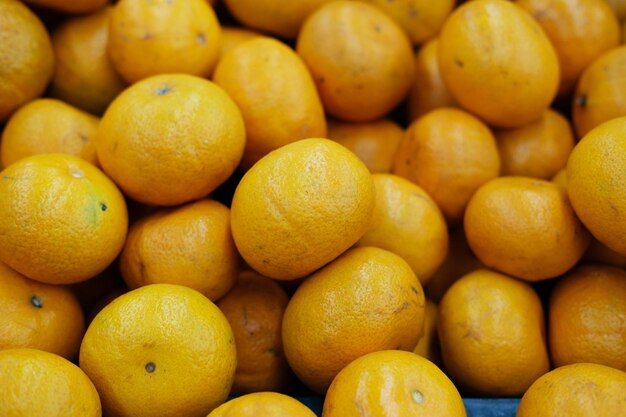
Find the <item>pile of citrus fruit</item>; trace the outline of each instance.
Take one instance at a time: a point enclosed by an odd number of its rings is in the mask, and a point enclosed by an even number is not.
[[[626,0],[213,0],[0,0],[0,416],[127,417],[311,417],[315,414],[296,398],[314,393],[324,399],[323,417],[466,416],[463,397],[521,397],[517,416],[626,416],[626,46],[622,46]]]

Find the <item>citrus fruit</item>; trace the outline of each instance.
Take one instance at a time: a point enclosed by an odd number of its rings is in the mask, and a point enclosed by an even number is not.
[[[54,354],[35,349],[22,348],[24,349],[9,349],[0,351],[0,399],[0,415],[9,417],[18,416],[32,416],[101,417],[102,412],[98,393],[89,379],[78,367],[67,360]]]
[[[89,326],[81,344],[79,361],[81,369],[90,377],[100,394],[105,415],[117,417],[130,416],[136,417],[162,415],[206,416],[211,410],[225,401],[231,387],[236,365],[236,356],[233,335],[227,320],[216,306],[199,292],[186,287],[168,284],[152,284],[129,292],[117,298],[98,313]]]
[[[127,210],[123,196],[112,181],[93,165],[75,156],[58,154],[42,154],[21,159],[0,172],[0,237],[0,261],[31,279],[53,284],[67,284],[89,279],[105,269],[115,258],[122,249],[127,231]]]
[[[79,303],[75,296],[69,288],[40,283],[29,279],[11,269],[4,264],[0,262],[0,350],[15,348],[33,348],[50,352],[71,360],[78,351],[84,330],[84,317]]]
[[[220,44],[220,48],[217,61],[218,65],[222,57],[231,50],[245,42],[252,39],[264,36],[260,33],[246,28],[234,26],[222,26],[221,29]]]
[[[367,354],[353,361],[337,375],[329,389],[324,402],[323,415],[327,417],[395,416],[424,415],[435,417],[466,417],[466,412],[461,396],[449,378],[433,363],[413,353],[394,350],[386,350]]]
[[[527,177],[500,177],[485,184],[474,194],[467,207],[464,219],[464,227],[469,245],[480,261],[489,267],[528,281],[537,281],[556,277],[568,271],[580,260],[589,243],[589,234],[576,216],[567,196],[565,189],[551,182]]]
[[[235,398],[225,403],[210,413],[208,417],[256,417],[260,416],[267,417],[315,417],[315,414],[307,407],[295,399],[286,395],[273,392],[256,392]]]
[[[312,138],[298,141],[282,147],[272,152],[255,164],[243,177],[236,188],[231,207],[231,224],[233,236],[240,254],[251,267],[263,275],[277,279],[294,279],[306,276],[334,259],[359,240],[368,228],[374,205],[374,190],[370,173],[358,157],[344,147],[330,140]]]
[[[166,283],[182,285],[192,288],[202,293],[212,301],[219,299],[235,284],[239,260],[230,230],[230,210],[218,201],[204,199],[171,209],[160,209],[136,222],[130,227],[127,239],[120,258],[120,269],[126,283],[131,290],[144,285],[159,283]]]
[[[438,331],[443,362],[451,379],[459,386],[474,394],[490,396],[519,396],[540,376],[549,371],[549,361],[545,338],[544,317],[540,299],[529,284],[490,270],[482,269],[463,276],[450,287],[439,304]]]
[[[285,354],[292,369],[307,386],[316,392],[323,394],[339,371],[355,359],[367,353],[381,350],[394,349],[412,351],[422,335],[425,303],[421,285],[410,267],[402,258],[388,251],[371,247],[362,247],[349,250],[330,264],[315,273],[300,285],[289,302],[283,319],[282,332]]]
[[[99,128],[96,146],[99,161],[105,171],[120,187],[126,195],[140,202],[155,205],[176,205],[206,196],[229,177],[238,165],[245,145],[245,130],[240,111],[232,100],[220,87],[205,79],[185,74],[166,74],[152,77],[133,84],[115,99],[104,114]]]
[[[231,393],[236,394],[265,391],[279,391],[285,389],[290,381],[291,374],[283,350],[281,331],[282,321],[288,298],[284,290],[275,282],[252,271],[244,271],[239,274],[237,285],[216,304],[225,316],[233,330],[237,352],[237,367]]]
[[[437,321],[438,309],[436,304],[430,299],[426,298],[424,324],[424,330],[422,338],[420,339],[413,352],[429,360],[434,363],[438,363],[440,358],[439,345],[437,334]]]

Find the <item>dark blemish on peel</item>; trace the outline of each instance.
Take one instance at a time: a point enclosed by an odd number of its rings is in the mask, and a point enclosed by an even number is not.
[[[455,57],[454,60],[455,64],[459,67],[462,68],[464,67],[464,63],[460,59]]]
[[[31,305],[35,307],[36,308],[42,308],[43,306],[43,300],[38,296],[37,295],[33,295],[30,300]]]
[[[80,134],[79,135],[80,140],[84,143],[88,143],[89,141],[89,139],[86,135]]]
[[[171,88],[167,86],[165,86],[156,90],[156,94],[157,96],[161,96],[169,93],[170,91],[171,93]]]
[[[4,180],[9,180],[13,178],[10,176],[6,176],[6,175],[1,178]]]
[[[417,287],[411,286],[411,290],[416,294],[419,294],[418,290],[415,288]]]
[[[382,30],[381,26],[377,24],[374,26],[374,30],[378,33],[380,33]]]
[[[196,36],[196,42],[201,45],[207,44],[206,43],[206,38],[204,34],[201,33]]]
[[[156,364],[155,366],[154,362],[148,362],[145,366],[145,368],[146,372],[150,373],[154,373],[156,368]]]
[[[154,38],[154,35],[150,34],[151,33],[146,33],[143,37],[142,39],[145,40],[149,40]]]
[[[101,202],[100,207],[103,212],[107,210],[108,206],[104,203],[102,203]]]
[[[586,107],[587,101],[587,96],[585,95],[581,96],[580,96],[575,99],[575,104],[581,107]]]

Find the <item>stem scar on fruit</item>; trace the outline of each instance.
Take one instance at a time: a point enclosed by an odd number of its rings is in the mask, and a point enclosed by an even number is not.
[[[575,101],[576,105],[580,106],[581,107],[586,107],[587,101],[587,97],[586,95],[582,95],[582,96],[577,97]]]
[[[43,306],[43,300],[38,296],[37,295],[33,295],[30,300],[31,305],[35,307],[36,308],[42,308]]]
[[[154,372],[156,368],[156,364],[155,366],[154,362],[148,362],[145,366],[145,368],[146,372],[150,373],[154,373]]]

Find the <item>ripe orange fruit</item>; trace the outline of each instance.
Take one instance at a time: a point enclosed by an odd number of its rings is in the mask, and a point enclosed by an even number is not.
[[[404,134],[403,129],[396,123],[388,119],[380,119],[370,122],[350,123],[332,120],[328,120],[328,132],[327,137],[337,142],[346,147],[356,154],[372,173],[379,172],[390,172],[396,150]]]
[[[577,145],[572,152],[567,165],[567,189],[569,197],[578,217],[598,240],[617,252],[626,256],[626,169],[626,143],[623,138],[626,133],[626,117],[621,117],[605,123],[588,133]]]
[[[79,302],[69,288],[44,284],[30,280],[0,262],[0,350],[15,348],[34,348],[50,352],[71,360],[78,351],[84,330],[84,317]]]
[[[5,167],[23,158],[37,154],[50,153],[59,153],[75,155],[95,165],[97,164],[95,142],[99,123],[99,119],[59,100],[47,98],[43,99],[36,99],[23,106],[14,113],[8,121],[2,134],[1,148],[2,163]]]
[[[108,48],[110,57],[115,68],[127,82],[132,83],[153,75],[168,73],[183,73],[206,77],[210,75],[217,61],[220,41],[220,25],[210,4],[205,0],[188,0],[182,1],[160,0],[146,1],[120,0],[114,7],[110,18]]]
[[[236,286],[216,304],[225,316],[233,330],[237,352],[237,367],[231,393],[235,395],[244,393],[266,391],[278,391],[284,389],[290,381],[291,375],[283,350],[281,331],[283,315],[288,302],[288,297],[284,290],[275,282],[252,271],[242,271],[239,276]]]
[[[231,50],[245,42],[252,39],[264,36],[260,33],[247,28],[231,26],[221,26],[220,47],[217,63],[218,65],[222,57]]]
[[[559,59],[560,75],[560,81],[559,94],[569,93],[575,86],[579,76],[594,59],[606,51],[618,46],[620,38],[620,30],[619,23],[615,15],[605,0],[515,0],[516,4],[531,14],[540,25],[552,44]]]
[[[332,263],[315,273],[300,285],[287,306],[283,320],[282,334],[286,357],[293,371],[310,388],[320,394],[325,393],[335,376],[349,363],[362,355],[379,350],[396,349],[412,351],[422,335],[424,315],[424,295],[419,281],[407,263],[397,255],[381,249],[370,247],[364,247],[349,250]]]
[[[406,178],[423,188],[437,204],[448,221],[456,222],[462,218],[465,207],[473,194],[481,185],[498,176],[500,168],[500,162],[495,139],[489,128],[476,118],[464,111],[451,108],[443,108],[432,111],[411,124],[397,150],[392,169],[392,173]]]
[[[575,139],[570,125],[567,119],[558,113],[550,109],[545,112],[538,120],[522,127],[511,129],[502,129],[494,132],[497,139],[501,163],[501,175],[507,175],[527,176],[549,180],[560,170],[565,168],[569,156],[575,145]]]
[[[550,370],[545,338],[544,318],[540,299],[530,285],[499,273],[481,269],[464,276],[454,283],[445,294],[439,305],[438,331],[443,361],[450,377],[456,384],[474,393],[490,396],[514,396],[522,394],[537,378]]]
[[[130,227],[127,239],[120,258],[120,269],[127,285],[131,290],[149,284],[164,283],[183,285],[197,290],[213,301],[220,298],[230,290],[236,281],[239,258],[230,232],[230,210],[218,201],[203,199],[172,209],[160,209],[138,221]]]
[[[127,231],[127,211],[124,198],[115,185],[96,167],[75,156],[56,154],[41,154],[22,159],[0,172],[0,237],[0,261],[31,279],[53,284],[67,284],[85,280],[94,276],[106,268],[115,258],[122,249]]]
[[[415,55],[415,75],[408,99],[408,116],[410,121],[415,120],[429,112],[437,108],[446,107],[452,107],[456,105],[456,101],[451,94],[441,75],[438,58],[439,42],[436,37],[427,42],[419,49]]]
[[[74,0],[70,1],[62,0],[25,0],[26,3],[51,9],[65,13],[85,13],[92,12],[105,6],[108,2],[108,0]]]
[[[477,191],[468,204],[464,219],[464,226],[469,245],[479,259],[489,267],[528,281],[537,281],[555,277],[568,271],[580,260],[588,245],[590,236],[576,216],[563,188],[551,182],[527,177],[501,177],[488,182]]]
[[[375,246],[392,252],[402,257],[411,267],[424,287],[445,258],[448,250],[448,239],[447,226],[444,218],[436,204],[424,190],[418,186],[403,178],[390,174],[373,174],[372,178],[375,188],[375,203],[374,214],[369,229],[358,242],[357,246]]]
[[[600,365],[587,363],[582,363],[560,367],[540,377],[528,390],[521,399],[517,413],[517,417],[586,417],[590,416],[607,417],[622,415],[626,407],[626,398],[623,394],[626,390],[626,373],[612,368]]]
[[[422,338],[421,338],[413,351],[414,353],[427,359],[434,363],[438,363],[440,360],[439,343],[437,335],[437,323],[438,307],[434,302],[427,298],[426,297],[424,324],[424,330]]]
[[[208,417],[278,417],[315,417],[316,415],[306,406],[295,399],[286,395],[272,392],[256,392],[235,398],[225,403],[211,412]]]
[[[551,181],[556,184],[564,188],[565,189],[567,189],[567,173],[566,168],[564,168],[560,170],[552,177]]]
[[[0,59],[4,64],[0,65],[0,122],[4,122],[17,108],[42,94],[53,75],[54,67],[54,56],[49,36],[44,26],[37,16],[28,9],[22,2],[15,0],[0,0],[0,53]]]
[[[617,117],[626,116],[626,96],[624,92],[626,88],[626,80],[623,76],[623,69],[626,65],[626,46],[621,46],[604,53],[587,66],[579,79],[573,100],[572,111],[572,120],[579,138],[583,138],[589,131],[603,123]]]
[[[283,0],[224,0],[224,3],[232,15],[245,26],[262,31],[271,33],[280,37],[289,38],[294,38],[297,36],[301,26],[306,17],[321,5],[330,0],[303,0],[286,2]]]
[[[54,354],[34,349],[24,349],[0,350],[0,399],[0,415],[9,417],[18,416],[37,416],[96,417],[102,416],[102,412],[98,393],[89,379],[78,367],[67,360]]]
[[[102,114],[111,101],[125,88],[126,84],[114,69],[107,52],[109,25],[109,17],[112,9],[108,7],[92,14],[74,17],[66,20],[56,28],[52,36],[52,45],[54,49],[55,61],[55,69],[51,84],[50,94],[55,97],[84,110],[98,115]]]
[[[236,365],[236,356],[233,334],[227,320],[217,307],[199,292],[182,286],[166,284],[153,284],[131,291],[117,298],[97,315],[88,328],[80,347],[80,366],[93,382],[100,394],[105,415],[139,417],[156,415],[205,416],[214,408],[225,401],[231,387]]]
[[[374,189],[370,173],[365,166],[354,154],[344,147],[328,139],[304,139],[282,147],[270,153],[251,168],[244,176],[236,188],[231,207],[231,224],[233,236],[239,252],[248,264],[263,275],[278,279],[293,279],[306,276],[334,259],[359,240],[369,227],[374,205]]]
[[[326,124],[324,111],[314,83],[306,67],[298,55],[288,46],[277,40],[266,37],[260,37],[244,43],[222,57],[212,79],[228,93],[241,111],[246,126],[246,145],[242,160],[243,167],[247,169],[269,152],[282,146],[300,139],[326,136]]]
[[[407,33],[413,43],[420,44],[436,35],[440,30],[447,17],[452,11],[455,5],[455,0],[440,0],[435,2],[427,0],[403,0],[399,1],[379,0],[365,0],[380,8],[392,17]]]
[[[489,123],[501,127],[519,127],[537,120],[549,106],[556,94],[559,83],[559,63],[555,50],[537,22],[524,10],[508,1],[492,0],[477,0],[461,5],[450,16],[444,25],[439,38],[439,62],[442,75],[448,87],[459,104]]]
[[[367,121],[382,117],[399,104],[409,91],[413,78],[414,65],[412,47],[406,35],[394,21],[378,8],[367,4],[343,0],[331,2],[321,6],[307,18],[299,32],[296,49],[308,67],[318,88],[325,110],[330,114],[340,119],[350,121]]]
[[[126,195],[140,202],[156,205],[176,205],[206,196],[231,175],[240,161],[245,142],[245,130],[240,111],[230,97],[219,87],[210,81],[189,75],[179,74],[167,74],[148,78],[129,87],[112,102],[101,120],[96,146],[99,160],[104,170],[120,187]]]
[[[409,352],[389,350],[370,353],[355,360],[343,369],[333,381],[325,398],[323,412],[324,417],[399,416],[425,415],[433,417],[465,417],[466,413],[462,398],[454,385],[438,367],[428,360]]]
[[[626,371],[626,297],[626,271],[620,268],[597,265],[584,265],[567,274],[556,286],[551,295],[549,310],[550,348],[552,359],[555,367],[582,362],[597,363]]]

